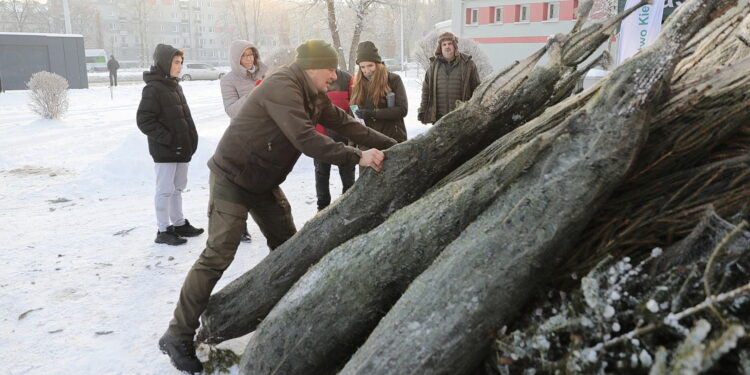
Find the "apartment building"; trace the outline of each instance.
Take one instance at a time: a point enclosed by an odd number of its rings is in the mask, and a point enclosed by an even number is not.
[[[477,42],[488,55],[496,72],[516,60],[523,59],[542,47],[550,36],[559,33],[568,33],[576,22],[576,12],[579,0],[540,1],[540,0],[458,0],[453,3],[452,14],[452,32],[464,38],[470,38]],[[590,17],[593,21],[609,16],[615,12],[624,8],[626,0],[595,0]],[[683,2],[676,0],[660,0],[665,2],[664,18]],[[614,36],[599,51],[606,49],[615,57],[617,52],[617,40]]]
[[[570,31],[576,21],[576,11],[578,0],[547,1],[529,0],[467,0],[454,2],[452,31],[461,37],[472,39],[478,43],[488,55],[493,66],[496,71],[517,60],[525,58],[543,46],[551,35]]]
[[[282,41],[288,43],[288,21],[283,18],[265,24],[265,30],[253,30],[251,25],[245,24],[243,31],[238,24],[237,14],[242,12],[237,8],[238,1],[228,0],[89,0],[84,2],[69,1],[73,32],[84,35],[85,47],[89,49],[105,49],[108,54],[115,54],[122,67],[145,66],[151,63],[153,50],[158,43],[170,44],[184,51],[188,60],[210,63],[216,65],[228,65],[228,48],[232,41],[241,38],[254,39],[246,35],[258,34],[256,45],[270,49],[280,45]],[[34,32],[65,33],[62,5],[62,0],[47,0],[48,24],[36,27]],[[0,27],[13,28],[12,24],[5,25],[0,21]]]

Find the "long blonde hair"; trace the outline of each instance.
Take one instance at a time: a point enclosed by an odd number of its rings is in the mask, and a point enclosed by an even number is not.
[[[362,107],[368,97],[373,104],[374,108],[378,108],[379,104],[386,94],[392,91],[388,84],[388,71],[385,65],[381,63],[376,63],[377,67],[373,76],[369,81],[364,76],[361,69],[358,66],[353,87],[350,103]]]

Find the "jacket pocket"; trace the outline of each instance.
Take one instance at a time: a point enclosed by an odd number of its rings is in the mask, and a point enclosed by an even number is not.
[[[282,168],[255,155],[251,154],[248,161],[243,168],[238,177],[244,187],[251,192],[256,193],[263,193],[268,191],[280,184],[281,178]]]

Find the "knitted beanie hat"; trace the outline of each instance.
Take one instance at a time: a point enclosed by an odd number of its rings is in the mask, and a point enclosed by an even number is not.
[[[338,55],[334,48],[328,43],[319,39],[310,39],[299,45],[296,50],[297,52],[295,62],[303,69],[336,69],[338,65]]]
[[[366,61],[378,63],[382,63],[382,59],[378,53],[378,50],[375,46],[373,42],[369,41],[363,41],[358,44],[357,48],[357,52],[356,63],[358,64],[363,61]]]

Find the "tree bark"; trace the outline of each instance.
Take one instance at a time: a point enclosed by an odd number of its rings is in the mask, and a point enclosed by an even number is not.
[[[551,50],[550,65],[532,69],[547,47],[521,62],[517,63],[481,85],[470,100],[443,118],[426,134],[396,146],[387,151],[384,169],[379,174],[367,170],[352,188],[334,204],[314,217],[293,237],[268,256],[254,268],[212,296],[207,311],[203,314],[198,339],[208,342],[216,342],[244,335],[254,329],[276,303],[307,270],[331,250],[348,240],[378,226],[394,212],[417,200],[436,182],[498,138],[543,111],[544,107],[555,104],[550,98],[560,100],[572,90],[571,77],[583,75],[585,71],[575,71],[575,66],[592,53],[607,39],[619,19],[580,30],[567,38],[559,35],[548,43]],[[565,42],[576,39],[576,44]]]
[[[326,0],[328,25],[331,32],[334,47],[338,53],[339,61],[339,68],[345,70],[347,67],[345,58],[338,29],[338,25],[336,17],[335,6],[334,0]]]
[[[251,337],[240,365],[243,373],[323,374],[336,372],[363,341],[384,314],[400,296],[414,278],[424,271],[441,251],[460,234],[463,229],[491,204],[495,197],[527,167],[529,162],[547,140],[538,139],[503,157],[499,158],[490,166],[445,187],[396,212],[380,226],[337,247],[310,269],[276,305]]]
[[[625,176],[647,134],[646,116],[654,111],[665,98],[666,85],[679,58],[679,50],[709,18],[711,12],[727,5],[728,1],[696,0],[684,4],[677,17],[680,22],[670,22],[654,44],[618,68],[585,107],[572,115],[559,126],[538,136],[552,139],[550,146],[541,148],[530,169],[499,195],[495,202],[453,241],[431,266],[413,282],[343,369],[342,374],[364,373],[368,374],[409,373],[460,374],[472,371],[489,348],[491,334],[514,317],[567,252],[593,212]]]
[[[364,26],[364,21],[371,1],[367,0],[361,0],[356,3],[354,11],[356,19],[349,51],[349,61],[348,72],[351,74],[355,74],[356,68],[356,52]]]

